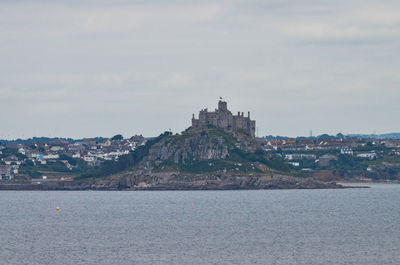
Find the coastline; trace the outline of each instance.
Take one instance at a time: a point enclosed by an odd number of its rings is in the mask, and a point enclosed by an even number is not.
[[[29,191],[35,190],[39,191],[54,190],[80,191],[91,190],[114,191],[139,191],[146,190],[151,191],[198,190],[256,190],[303,189],[336,189],[359,188],[369,188],[375,184],[400,184],[400,181],[357,179],[347,179],[331,182],[325,182],[316,180],[311,178],[307,179],[282,175],[276,176],[272,178],[265,176],[227,176],[223,178],[216,178],[215,176],[201,175],[180,178],[173,174],[166,174],[162,176],[156,175],[131,175],[118,176],[115,178],[93,179],[67,181],[57,181],[37,183],[26,183],[8,182],[0,183],[0,190]]]
[[[337,181],[338,184],[345,185],[356,185],[373,184],[400,184],[400,181],[394,180],[376,180],[360,179],[357,179],[353,180],[343,180]]]
[[[115,179],[107,178],[109,179],[84,180],[56,182],[38,183],[8,183],[0,184],[0,190],[110,190],[114,191],[123,190],[133,191],[148,190],[161,190],[165,191],[170,190],[255,190],[302,189],[338,189],[349,188],[334,182],[323,182],[312,179],[306,179],[287,176],[281,176],[272,178],[264,176],[233,176],[222,178],[217,178],[213,176],[197,176],[193,178],[177,178],[173,176],[167,177],[161,177],[149,175],[133,175]]]
[[[130,175],[117,178],[94,179],[67,181],[56,181],[37,183],[0,182],[0,191],[5,190],[24,190],[28,191],[33,190],[69,190],[82,191],[87,190],[120,191],[162,190],[164,191],[173,190],[257,190],[265,189],[266,190],[291,189],[332,189],[355,188],[369,188],[373,185],[382,184],[386,184],[391,185],[400,184],[400,181],[392,180],[347,179],[340,180],[329,182],[318,181],[314,179],[304,179],[295,177],[279,175],[273,179],[263,176],[232,176],[221,179],[205,175],[198,175],[194,178],[187,178],[179,179],[171,173],[171,176],[165,176],[161,177],[157,175]]]

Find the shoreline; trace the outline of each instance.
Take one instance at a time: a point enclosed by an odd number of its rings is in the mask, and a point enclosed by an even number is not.
[[[400,184],[400,181],[382,180],[375,181],[359,180],[340,180],[342,181],[338,181],[335,183],[342,185],[355,185],[372,184]]]
[[[180,180],[169,178],[164,180],[154,179],[150,176],[132,176],[127,178],[77,181],[59,181],[40,183],[24,183],[8,182],[0,183],[0,190],[43,191],[49,190],[82,191],[94,190],[109,191],[173,191],[184,190],[188,191],[201,190],[268,190],[311,189],[338,189],[361,188],[370,188],[375,184],[400,184],[400,181],[371,181],[363,179],[351,179],[332,182],[323,182],[310,179],[302,179],[284,176],[274,179],[270,179],[263,177],[256,177],[236,176],[221,180],[205,176],[199,179]]]
[[[218,186],[213,185],[195,186],[197,187],[181,185],[166,185],[151,187],[118,187],[120,188],[101,186],[78,186],[49,185],[37,184],[0,184],[0,192],[3,191],[227,191],[250,190],[310,190],[333,189],[366,188],[370,188],[365,186],[348,186],[337,183],[327,183],[326,185],[316,186],[299,186],[295,187],[288,185],[283,185],[277,186],[273,185],[261,187],[249,186],[224,185]]]

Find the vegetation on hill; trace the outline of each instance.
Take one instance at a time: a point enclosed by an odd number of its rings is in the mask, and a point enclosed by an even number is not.
[[[268,154],[264,151],[256,148],[256,143],[246,135],[239,132],[232,134],[221,129],[210,126],[207,130],[192,130],[186,131],[181,135],[174,135],[165,140],[168,148],[175,152],[165,152],[170,158],[166,159],[161,163],[154,167],[153,171],[169,171],[174,170],[186,173],[200,174],[203,173],[240,173],[262,173],[265,169],[283,172],[291,172],[291,166],[283,160],[281,156],[274,154]],[[204,148],[215,156],[222,149],[227,148],[228,154],[226,157],[218,157],[214,159],[204,159]],[[173,154],[182,154],[183,152],[187,159],[183,162],[174,162],[172,158],[177,157]],[[246,150],[246,148],[238,148],[243,145],[257,151]],[[198,143],[203,142],[203,146],[193,146],[193,143]],[[215,142],[214,146],[209,143]],[[217,140],[222,138],[222,142]],[[163,152],[160,148],[158,152]],[[206,143],[203,139],[207,139]]]
[[[151,147],[155,144],[159,142],[164,138],[171,135],[171,132],[164,132],[164,133],[154,138],[147,141],[144,145],[140,146],[130,153],[126,155],[121,156],[117,161],[105,161],[99,166],[93,168],[84,173],[74,179],[99,178],[107,176],[121,172],[128,169],[132,168],[138,164],[144,157],[148,155]]]
[[[30,159],[24,160],[26,161],[20,165],[19,172],[22,174],[27,175],[33,177],[39,177],[45,174],[62,174],[60,175],[67,174],[65,175],[74,174],[81,174],[89,169],[87,163],[80,159],[70,157],[65,154],[61,155],[59,160],[47,160],[46,164],[36,163],[36,166]],[[65,163],[62,162],[63,160],[68,162],[73,168],[68,168]]]
[[[206,130],[199,131],[195,130],[188,130],[179,135],[174,135],[170,132],[166,132],[155,138],[148,140],[145,145],[137,147],[136,150],[126,155],[121,156],[117,161],[105,161],[99,166],[90,169],[80,175],[76,179],[100,178],[136,168],[140,168],[146,165],[146,161],[153,163],[152,171],[157,172],[176,171],[193,174],[230,172],[237,173],[260,173],[264,172],[259,166],[261,163],[263,169],[268,168],[272,170],[283,172],[291,172],[291,166],[284,161],[279,155],[271,155],[260,149],[254,152],[246,151],[237,147],[244,142],[248,145],[252,140],[247,136],[239,134],[234,135],[217,128],[209,128]],[[196,156],[204,157],[204,152],[210,151],[215,152],[220,151],[222,147],[227,148],[229,155],[223,158],[207,159],[196,159]],[[174,161],[173,156],[183,152],[191,159],[180,162]],[[153,146],[152,156],[148,156],[149,152]],[[216,141],[217,145],[209,144]],[[154,153],[158,156],[154,158]],[[155,160],[160,161],[155,164]],[[167,156],[167,158],[160,159]]]
[[[118,140],[123,140],[123,136],[120,134],[118,134],[114,136],[110,139],[113,141]]]
[[[17,148],[6,148],[2,150],[0,155],[0,159],[2,158],[6,158],[6,157],[14,155],[15,156],[19,159],[21,159],[21,160],[26,158],[26,156],[20,153],[19,153]]]
[[[338,160],[333,160],[332,163],[332,167],[343,176],[346,171],[350,170],[366,170],[368,166],[366,163],[362,163],[364,162],[362,158],[355,157],[348,155],[344,155],[342,154],[338,156]]]

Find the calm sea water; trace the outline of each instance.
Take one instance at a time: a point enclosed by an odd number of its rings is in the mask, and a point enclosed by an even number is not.
[[[73,192],[55,191],[0,191],[0,264],[201,264],[391,264],[400,264],[400,185],[373,185],[372,189],[317,190],[211,191],[111,192],[99,192],[79,191]]]

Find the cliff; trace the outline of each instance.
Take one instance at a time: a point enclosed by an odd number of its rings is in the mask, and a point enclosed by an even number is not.
[[[165,169],[169,170],[171,167],[178,171],[192,172],[193,169],[198,173],[205,173],[201,169],[195,170],[194,167],[202,167],[206,172],[222,170],[229,170],[239,159],[235,158],[235,154],[240,150],[244,152],[254,152],[257,148],[257,144],[255,140],[243,134],[235,133],[229,133],[217,128],[209,128],[200,130],[196,129],[190,129],[180,135],[172,135],[165,138],[151,147],[148,155],[141,162],[137,168],[138,172],[147,173],[164,171]]]

